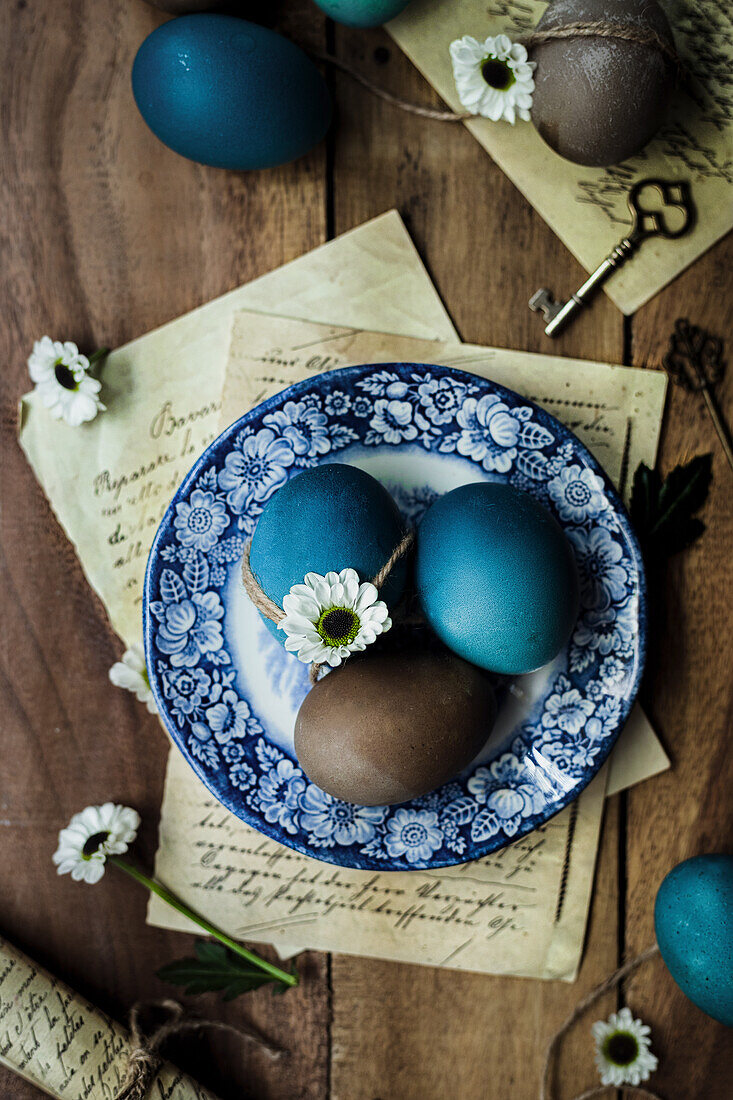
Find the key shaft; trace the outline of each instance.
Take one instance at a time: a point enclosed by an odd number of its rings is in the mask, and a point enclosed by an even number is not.
[[[619,268],[635,250],[639,242],[638,238],[631,233],[619,243],[549,322],[545,328],[546,336],[556,336],[579,310],[583,308],[613,271]]]

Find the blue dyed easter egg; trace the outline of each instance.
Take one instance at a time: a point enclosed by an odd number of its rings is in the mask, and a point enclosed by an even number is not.
[[[683,993],[705,1013],[722,1023],[733,1028],[733,855],[711,854],[688,859],[676,866],[662,882],[656,898],[654,916],[656,937],[664,961],[672,977]]]
[[[166,22],[148,36],[138,50],[132,69],[133,94],[145,122],[160,140],[180,155],[204,164],[231,169],[258,169],[286,163],[306,153],[323,138],[331,120],[332,106],[326,84],[319,70],[299,47],[273,31],[235,17],[218,14],[191,14]]]
[[[303,583],[306,572],[322,574],[347,568],[354,568],[362,581],[369,580],[380,570],[404,535],[406,527],[391,495],[375,478],[358,468],[335,462],[311,468],[291,479],[270,498],[257,522],[250,550],[250,564],[252,571],[265,593],[281,607],[283,599],[293,585]],[[380,596],[391,608],[400,600],[405,585],[406,567],[404,558],[392,571],[380,591]],[[270,620],[264,619],[272,634],[284,644],[286,636]]]
[[[410,0],[314,0],[318,7],[333,20],[344,25],[361,28],[375,27],[383,24],[396,17],[408,4]]]
[[[416,583],[424,614],[439,638],[458,655],[480,667],[499,673],[514,675],[535,670],[554,658],[567,641],[578,614],[579,591],[575,560],[566,538],[552,515],[529,495],[504,484],[484,482],[462,486],[440,497],[427,511],[417,531]]]

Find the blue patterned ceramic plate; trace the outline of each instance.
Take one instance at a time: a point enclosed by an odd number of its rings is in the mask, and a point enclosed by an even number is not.
[[[353,867],[397,870],[448,865],[483,856],[537,827],[577,797],[603,764],[630,710],[643,668],[646,628],[644,581],[639,549],[623,507],[601,468],[572,433],[546,412],[497,384],[458,370],[414,363],[340,369],[296,384],[250,411],[207,448],[177,492],[156,535],[147,570],[143,611],[147,662],[156,703],[171,735],[199,777],[223,805],[254,828],[310,856]],[[496,726],[480,756],[459,777],[426,796],[397,807],[359,807],[337,801],[308,781],[293,754],[294,717],[308,689],[307,669],[270,635],[242,590],[239,559],[266,501],[287,479],[306,467],[332,460],[357,465],[383,481],[413,524],[436,496],[465,482],[487,479],[507,482],[532,494],[558,517],[575,552],[582,584],[581,613],[571,640],[556,662],[517,680],[503,701]]]

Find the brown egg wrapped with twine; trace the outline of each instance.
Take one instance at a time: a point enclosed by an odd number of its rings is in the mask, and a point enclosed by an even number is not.
[[[610,166],[638,153],[656,134],[664,122],[680,67],[670,24],[656,0],[557,0],[550,4],[527,41],[530,59],[536,63],[531,121],[544,141],[559,155],[580,165]]]

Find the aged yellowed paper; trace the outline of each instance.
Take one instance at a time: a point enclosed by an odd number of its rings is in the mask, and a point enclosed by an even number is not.
[[[190,466],[216,434],[232,315],[236,309],[244,308],[325,322],[379,328],[416,336],[454,338],[456,333],[397,212],[391,211],[268,274],[112,352],[104,364],[102,396],[108,411],[79,429],[51,419],[34,392],[22,399],[20,442],[62,526],[73,543],[91,585],[106,606],[114,630],[129,643],[140,638],[142,584],[148,551],[167,504]]]
[[[170,756],[161,819],[156,873],[193,908],[239,939],[271,943],[284,958],[310,948],[489,973],[573,981],[580,961],[604,800],[607,768],[603,770],[577,801],[546,825],[499,852],[467,864],[436,870],[383,873],[337,867],[302,855],[267,838],[245,825],[216,802],[177,752]],[[147,914],[150,923],[195,932],[195,926],[152,896]]]
[[[220,427],[230,424],[252,406],[300,379],[336,368],[360,363],[419,362],[453,366],[494,380],[537,402],[569,427],[586,444],[625,496],[633,473],[641,460],[651,465],[655,461],[667,383],[666,373],[545,355],[439,340],[427,340],[269,316],[238,310],[232,329],[232,343],[222,396]]]
[[[605,284],[606,292],[624,313],[632,313],[733,227],[733,6],[716,0],[660,0],[670,21],[687,76],[674,93],[666,126],[639,155],[608,169],[580,167],[560,158],[542,140],[531,123],[494,123],[485,119],[469,119],[465,125],[588,271],[594,270],[625,233],[630,221],[625,198],[633,182],[649,177],[688,181],[697,210],[697,223],[690,233],[675,241],[647,240],[633,258]],[[540,0],[413,0],[386,29],[450,107],[460,111],[448,50],[452,40],[468,34],[480,40],[503,32],[516,39],[531,32],[548,5]],[[537,269],[535,282],[527,287],[527,298],[542,285],[569,296],[578,287],[553,285],[553,271]]]
[[[0,1062],[50,1096],[67,1100],[113,1100],[123,1083],[131,1047],[128,1031],[31,960],[0,936]],[[149,1100],[215,1100],[213,1094],[165,1062],[146,1092]]]
[[[344,320],[353,327],[394,327],[398,332],[450,341],[455,333],[396,214],[389,214],[242,289],[114,352],[104,378],[108,413],[76,432],[51,421],[32,396],[24,401],[20,441],[58,517],[79,552],[84,569],[109,610],[114,627],[128,643],[140,637],[140,594],[147,552],[161,514],[186,470],[217,430],[224,370],[218,356],[227,345],[233,310],[252,305],[264,330],[271,331],[271,349],[278,345],[277,323],[261,314],[311,309],[316,320],[331,326]],[[576,829],[571,867],[594,859],[601,809],[589,801],[577,804],[582,826]],[[564,920],[579,919],[578,954],[591,882],[589,875],[579,883],[587,896],[584,904],[566,909]],[[624,770],[623,783],[636,781],[660,767],[645,758],[641,769],[634,759]],[[557,850],[545,867],[565,861],[570,828],[563,838],[556,829]],[[645,741],[658,745],[643,716],[634,744]],[[199,792],[181,791],[182,804],[196,813]],[[169,885],[185,893],[187,867],[172,876]],[[618,411],[609,407],[606,415],[619,427]],[[555,361],[538,356],[538,369]],[[598,448],[602,448],[603,431],[596,430]],[[170,774],[181,761],[173,754]],[[300,946],[282,942],[283,951]]]
[[[314,948],[495,973],[573,980],[580,961],[608,769],[575,804],[538,832],[485,859],[435,872],[379,873],[329,867],[265,838],[218,806],[184,762],[172,755],[166,781],[156,873],[175,888],[193,908],[220,922],[231,934],[272,943],[283,956]],[[666,386],[664,374],[448,342],[419,340],[238,311],[233,322],[231,348],[222,397],[221,427],[230,423],[250,407],[301,378],[356,363],[404,361],[457,365],[508,385],[544,405],[573,428],[619,484],[631,462],[654,462]],[[635,712],[614,786],[618,790],[640,761],[638,745],[652,746],[644,762],[657,772],[669,764],[640,709]],[[148,909],[151,922],[190,930],[191,926],[153,899]]]

